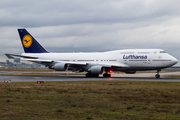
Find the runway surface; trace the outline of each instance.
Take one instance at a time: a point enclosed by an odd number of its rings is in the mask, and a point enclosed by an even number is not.
[[[157,79],[153,77],[135,77],[137,76],[133,77],[121,77],[117,76],[108,78],[98,77],[100,78],[86,78],[85,76],[81,75],[65,75],[57,76],[43,75],[45,76],[39,75],[25,75],[27,76],[23,75],[0,75],[0,82],[11,80],[11,82],[31,82],[44,81],[48,82],[55,81],[103,81],[101,80],[109,81],[118,80],[135,81],[179,81],[180,83],[180,78],[161,78]]]

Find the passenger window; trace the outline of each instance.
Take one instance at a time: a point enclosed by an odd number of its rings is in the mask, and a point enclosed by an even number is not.
[[[164,51],[160,51],[160,53],[167,53]]]

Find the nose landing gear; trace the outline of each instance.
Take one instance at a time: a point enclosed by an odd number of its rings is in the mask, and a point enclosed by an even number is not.
[[[158,73],[162,70],[157,70],[157,75],[156,73],[155,78],[160,78],[160,74]]]

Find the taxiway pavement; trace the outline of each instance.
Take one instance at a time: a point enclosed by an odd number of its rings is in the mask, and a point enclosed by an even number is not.
[[[103,81],[101,80],[107,81],[120,80],[137,81],[169,81],[179,81],[180,83],[180,78],[169,78],[166,76],[179,75],[180,75],[180,73],[174,72],[176,73],[162,73],[161,75],[162,77],[158,79],[157,79],[154,77],[155,73],[140,73],[131,75],[127,74],[113,74],[112,77],[108,78],[105,78],[101,76],[98,78],[87,78],[83,75],[58,75],[54,76],[50,75],[6,75],[0,75],[0,82],[11,80],[11,82],[32,82],[43,81],[47,82],[58,81]]]

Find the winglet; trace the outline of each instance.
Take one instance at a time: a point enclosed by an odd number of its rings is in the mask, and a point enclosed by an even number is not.
[[[21,39],[21,40],[25,53],[47,53],[49,52],[45,50],[37,41],[26,29],[18,29],[19,35]]]

